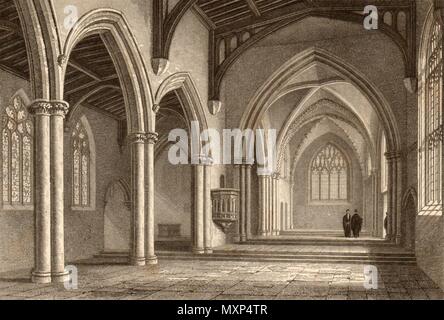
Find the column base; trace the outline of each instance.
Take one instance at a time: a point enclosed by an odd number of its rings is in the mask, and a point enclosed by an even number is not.
[[[48,284],[52,282],[51,275],[51,273],[49,272],[32,272],[31,279],[32,282],[36,284]]]
[[[56,273],[52,273],[51,278],[53,283],[64,283],[68,281],[69,279],[69,272],[67,272],[63,271],[65,272]]]
[[[192,251],[193,255],[194,254],[200,255],[205,254],[205,250],[202,248],[193,248]]]
[[[146,264],[149,265],[156,265],[158,264],[158,260],[157,256],[154,256],[146,258]]]
[[[247,240],[247,236],[246,235],[242,235],[240,238],[240,242],[246,242]]]
[[[211,248],[205,248],[204,253],[207,254],[213,254],[213,249]]]
[[[146,264],[146,262],[144,257],[131,257],[130,260],[130,264],[133,266],[139,266],[139,267],[147,265]]]

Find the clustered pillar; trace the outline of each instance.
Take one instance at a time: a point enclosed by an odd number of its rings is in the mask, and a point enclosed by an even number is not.
[[[239,183],[240,187],[240,205],[239,228],[239,242],[245,242],[251,238],[251,177],[252,165],[245,163],[239,166],[240,170],[240,179]]]
[[[64,186],[63,155],[64,119],[69,108],[68,104],[63,101],[36,100],[31,104],[30,111],[35,117],[35,210],[35,265],[32,274],[32,282],[39,283],[62,282],[66,280],[64,252]]]
[[[147,133],[146,158],[146,178],[147,182],[146,195],[146,220],[145,218],[146,226],[146,253],[145,255],[147,264],[152,265],[157,264],[158,260],[155,251],[155,214],[154,210],[155,192],[154,166],[155,162],[154,156],[155,146],[158,140],[158,133]]]
[[[134,134],[129,137],[129,141],[131,148],[131,184],[132,204],[131,208],[132,214],[132,233],[131,242],[132,240],[130,259],[132,265],[139,266],[143,266],[146,264],[145,251],[145,174],[144,170],[145,160],[145,146],[147,138],[145,134],[139,133],[141,134]]]
[[[194,166],[194,199],[193,232],[192,231],[193,239],[192,250],[194,254],[209,254],[213,253],[212,239],[213,235],[212,203],[211,196],[211,159],[204,157],[200,157],[199,163]]]
[[[401,154],[398,152],[388,152],[386,156],[388,164],[388,184],[389,188],[388,201],[388,208],[389,214],[388,219],[387,238],[395,243],[400,244],[401,240],[401,216],[400,218],[401,210],[400,211],[401,203],[400,187],[401,179]]]
[[[281,219],[279,211],[279,204],[278,200],[279,196],[279,174],[275,174],[271,175],[259,175],[259,210],[260,214],[259,225],[259,236],[276,236],[280,235],[281,229]]]

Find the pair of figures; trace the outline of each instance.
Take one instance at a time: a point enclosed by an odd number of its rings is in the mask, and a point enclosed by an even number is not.
[[[355,212],[353,216],[351,214],[349,208],[346,212],[346,214],[343,219],[343,226],[346,239],[347,238],[351,238],[353,232],[353,237],[355,238],[359,238],[362,227],[363,221],[362,217],[358,214],[358,210],[355,210]]]

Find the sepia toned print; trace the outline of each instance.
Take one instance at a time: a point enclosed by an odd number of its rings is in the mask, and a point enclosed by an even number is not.
[[[103,300],[444,300],[443,138],[443,42],[444,0],[98,0],[0,0],[0,189],[0,300]],[[184,304],[177,314],[210,316],[216,310]],[[226,315],[246,312],[242,306],[223,306]],[[255,314],[268,315],[267,305],[257,304]]]

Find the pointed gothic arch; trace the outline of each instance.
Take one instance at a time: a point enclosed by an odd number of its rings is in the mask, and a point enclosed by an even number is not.
[[[127,118],[129,133],[133,133],[154,132],[155,125],[154,118],[152,94],[147,70],[136,40],[123,13],[116,10],[108,9],[97,9],[89,12],[82,16],[69,33],[63,48],[63,53],[58,61],[62,64],[62,74],[64,79],[68,61],[72,51],[81,40],[93,34],[100,34],[103,41],[108,48],[114,63],[124,95]],[[63,92],[63,85],[64,81],[62,81],[59,90]]]
[[[384,97],[379,91],[362,73],[352,66],[327,51],[316,48],[312,48],[304,51],[288,61],[267,80],[255,94],[250,101],[241,119],[240,126],[244,130],[248,128],[254,129],[258,127],[263,115],[286,87],[295,76],[314,64],[322,64],[332,69],[340,74],[350,83],[356,87],[373,106],[388,135],[388,142],[391,150],[396,151],[401,150],[401,140],[396,119],[388,103]]]
[[[198,121],[201,128],[199,129],[204,130],[208,129],[208,125],[204,109],[202,104],[202,100],[196,88],[196,86],[191,76],[188,72],[179,72],[170,76],[162,82],[155,96],[155,104],[159,105],[162,99],[169,93],[175,90],[183,108],[184,113],[188,122],[186,125],[189,127],[191,125],[191,121]]]

